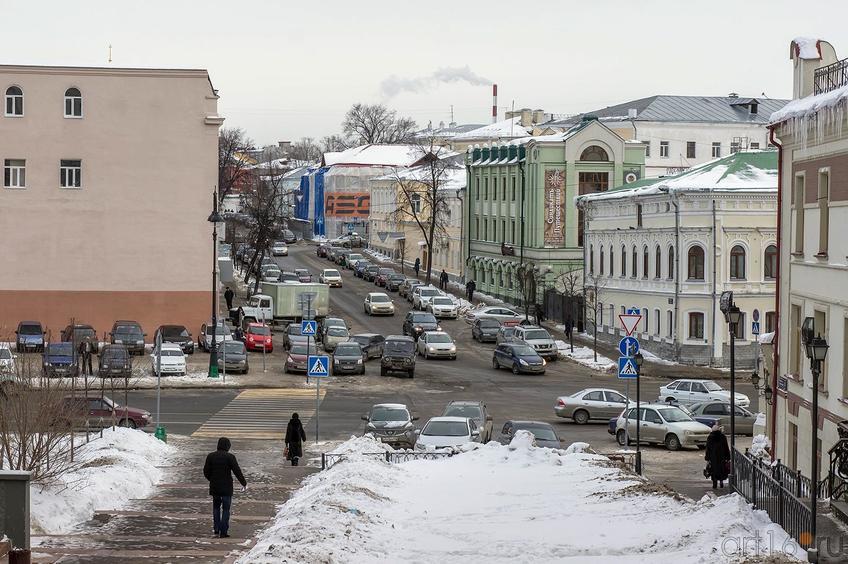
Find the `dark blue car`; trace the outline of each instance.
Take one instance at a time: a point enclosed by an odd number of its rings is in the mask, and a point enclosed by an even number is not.
[[[523,343],[511,342],[503,342],[495,348],[492,361],[493,368],[497,369],[504,368],[511,368],[514,374],[527,373],[543,374],[545,371],[546,361],[540,356],[536,352],[532,347]]]
[[[53,377],[69,377],[78,375],[78,368],[75,361],[75,356],[72,342],[62,342],[60,343],[49,343],[45,345],[45,349],[43,355],[43,369],[46,376]]]
[[[40,322],[36,321],[21,321],[18,326],[16,332],[16,348],[18,352],[42,352],[44,348],[44,331]]]

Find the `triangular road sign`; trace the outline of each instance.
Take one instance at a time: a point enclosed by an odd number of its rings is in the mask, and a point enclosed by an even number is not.
[[[639,314],[620,314],[619,319],[624,330],[628,336],[632,335],[636,327],[643,317]]]

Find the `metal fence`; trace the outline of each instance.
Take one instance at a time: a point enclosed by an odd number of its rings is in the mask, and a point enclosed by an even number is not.
[[[583,312],[583,300],[582,296],[568,296],[551,288],[546,288],[543,295],[545,317],[550,321],[561,324],[565,324],[567,319],[571,318],[578,332],[583,331],[584,327]]]
[[[395,452],[386,451],[388,452],[370,453],[358,453],[354,456],[362,456],[385,460],[388,463],[396,464],[416,460],[435,460],[447,458],[456,454],[452,451],[436,452],[405,452],[401,451]],[[322,466],[322,470],[326,469],[332,466],[336,463],[347,458],[352,455],[345,453],[322,453],[321,458]]]
[[[848,84],[848,59],[844,59],[818,69],[814,73],[814,94],[816,95],[832,91]]]

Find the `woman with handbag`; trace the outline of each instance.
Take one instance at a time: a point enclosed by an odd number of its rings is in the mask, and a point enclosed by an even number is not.
[[[727,440],[721,427],[716,423],[707,439],[705,453],[705,459],[708,463],[704,473],[712,479],[712,485],[713,489],[719,487],[724,488],[724,482],[729,476],[731,458]]]
[[[299,458],[303,456],[303,452],[302,443],[307,439],[301,422],[297,413],[293,413],[286,430],[284,455],[286,459],[291,461],[291,466],[298,466]]]

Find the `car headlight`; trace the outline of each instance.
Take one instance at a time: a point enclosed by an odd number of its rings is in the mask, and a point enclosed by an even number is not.
[[[435,347],[432,347],[428,346],[427,349],[427,351],[431,353],[435,352]]]
[[[456,352],[456,346],[454,345],[452,345],[449,350],[451,351],[449,352]]]
[[[519,363],[524,366],[526,366],[529,364],[523,359],[519,359]]]
[[[361,358],[360,357],[357,361],[357,365],[359,365],[363,364],[363,359]]]
[[[335,360],[334,358],[334,364],[340,364],[340,360],[336,358]]]
[[[404,363],[408,364],[412,363],[412,359],[408,358],[405,358],[404,361]]]
[[[547,362],[543,357],[542,361],[542,365],[545,366],[546,366]]]
[[[692,434],[692,432],[688,430],[684,430],[684,435],[688,436]]]
[[[416,326],[414,327],[415,331],[419,331],[419,332],[423,330],[421,326]]]

